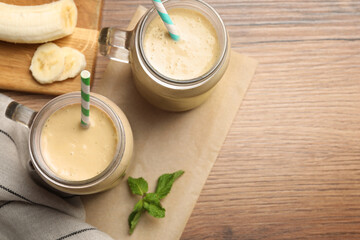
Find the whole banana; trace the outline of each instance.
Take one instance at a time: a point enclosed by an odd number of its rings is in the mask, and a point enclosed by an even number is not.
[[[72,34],[77,23],[77,9],[73,0],[62,0],[46,4],[33,6],[20,6],[0,3],[0,40],[8,42],[19,43],[42,43],[58,39],[66,36]]]

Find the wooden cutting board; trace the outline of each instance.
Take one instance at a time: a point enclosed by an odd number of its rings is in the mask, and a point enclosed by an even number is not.
[[[17,91],[58,95],[69,92],[80,90],[80,76],[60,82],[56,82],[51,84],[43,85],[34,80],[29,69],[32,57],[36,49],[41,44],[18,44],[8,43],[0,41],[0,89],[14,90]],[[67,37],[54,41],[60,47],[66,46],[74,48],[80,51],[85,55],[87,63],[86,69],[93,73],[94,71],[98,46],[97,41],[101,14],[102,0],[74,0],[78,10],[78,20],[76,28],[73,34]],[[54,2],[50,0],[0,0],[1,2],[18,5],[35,5]]]

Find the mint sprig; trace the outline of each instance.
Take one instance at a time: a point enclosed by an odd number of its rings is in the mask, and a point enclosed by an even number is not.
[[[138,195],[142,197],[135,205],[133,210],[128,218],[129,230],[130,236],[133,232],[143,212],[147,211],[151,216],[158,218],[165,218],[165,210],[159,201],[168,195],[170,191],[175,180],[179,178],[185,171],[180,170],[173,173],[168,174],[164,174],[159,177],[155,193],[147,193],[148,189],[148,184],[146,180],[142,178],[136,178],[128,177],[128,184],[130,189],[133,194]]]

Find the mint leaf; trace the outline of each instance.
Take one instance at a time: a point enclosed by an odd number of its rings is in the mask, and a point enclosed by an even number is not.
[[[142,199],[136,203],[132,212],[129,216],[128,218],[129,230],[129,232],[130,236],[133,232],[139,220],[141,215],[144,211],[143,204],[144,204],[144,200]]]
[[[133,211],[139,211],[143,209],[143,206],[144,200],[142,199],[138,201],[134,207]]]
[[[156,193],[160,199],[164,198],[170,191],[175,180],[181,176],[184,172],[185,171],[180,170],[179,171],[169,174],[163,174],[163,175],[159,177],[157,186],[156,191]]]
[[[159,196],[155,193],[147,193],[143,199],[145,201],[149,203],[158,204],[160,204],[160,200]]]
[[[173,173],[174,175],[174,181],[184,174],[184,171],[183,170],[179,170],[179,171]]]
[[[138,211],[136,210],[135,210],[130,214],[128,219],[129,229],[129,234],[131,235],[133,232],[136,226],[139,221],[140,217],[143,212],[143,209],[142,209]]]
[[[135,194],[142,196],[148,191],[148,184],[145,179],[141,178],[135,178],[129,177],[128,180],[128,184],[132,193]]]
[[[157,218],[164,218],[165,216],[165,210],[161,205],[159,200],[158,203],[152,202],[148,203],[150,202],[145,201],[144,204],[144,209],[146,209],[150,215],[151,215]]]
[[[159,197],[156,193],[147,193],[143,199],[144,201],[144,209],[146,209],[149,213],[151,215],[158,218],[163,218],[165,215],[165,210],[161,205]]]

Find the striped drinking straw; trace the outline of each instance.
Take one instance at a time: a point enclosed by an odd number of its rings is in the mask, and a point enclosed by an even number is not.
[[[157,11],[165,25],[170,35],[173,40],[178,41],[180,38],[179,34],[177,30],[170,17],[161,1],[162,0],[153,0],[153,3]]]
[[[90,103],[90,72],[86,70],[83,70],[80,75],[81,77],[81,126],[85,128],[88,128],[90,123],[89,119]]]

